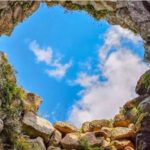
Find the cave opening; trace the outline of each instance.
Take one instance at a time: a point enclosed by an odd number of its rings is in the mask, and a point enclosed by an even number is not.
[[[149,67],[142,61],[144,57],[144,44],[142,39],[138,34],[123,28],[118,25],[110,25],[105,19],[98,21],[96,20],[83,11],[75,11],[71,12],[60,6],[56,6],[49,8],[45,4],[41,4],[39,9],[22,23],[16,26],[10,37],[4,36],[0,37],[0,49],[7,53],[11,63],[17,71],[17,77],[18,83],[28,91],[36,93],[42,97],[43,101],[39,111],[39,114],[53,122],[60,120],[67,120],[73,122],[78,125],[86,121],[90,121],[99,118],[112,118],[117,113],[119,108],[128,100],[136,96],[134,91],[137,81],[142,73],[144,73]],[[113,109],[112,111],[112,105],[115,105]]]

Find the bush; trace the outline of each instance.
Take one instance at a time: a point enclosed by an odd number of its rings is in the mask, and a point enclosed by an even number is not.
[[[82,138],[80,141],[80,144],[83,150],[103,150],[103,148],[101,147],[93,147],[88,143],[87,139]]]

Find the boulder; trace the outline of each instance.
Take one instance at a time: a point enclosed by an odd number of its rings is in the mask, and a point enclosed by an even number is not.
[[[43,138],[46,143],[50,140],[49,139],[54,131],[54,129],[51,123],[48,121],[36,115],[32,112],[29,112],[25,113],[25,114],[22,121],[23,125],[23,131],[27,133],[29,135],[33,137],[37,137],[39,136]]]
[[[150,132],[146,131],[141,131],[143,132],[138,133],[136,137],[136,150],[149,150],[150,148]]]
[[[49,150],[61,150],[61,148],[59,147],[50,146],[46,149]]]
[[[61,141],[61,144],[64,149],[69,149],[67,150],[76,149],[80,149],[80,145],[79,141],[80,135],[79,133],[71,133],[67,134]]]
[[[150,94],[150,70],[149,70],[145,72],[140,78],[136,86],[136,93],[140,95],[149,94]]]
[[[46,150],[46,148],[44,144],[43,139],[40,137],[35,138],[37,139],[30,139],[28,140],[29,150]]]
[[[95,131],[99,130],[103,127],[110,127],[110,121],[105,119],[101,119],[103,120],[97,120],[91,121],[89,125],[90,129],[90,131]]]
[[[111,136],[112,128],[104,127],[102,127],[100,131],[106,133],[108,135],[106,136],[110,138]]]
[[[111,138],[113,139],[117,139],[115,140],[120,139],[127,139],[135,136],[135,131],[131,129],[124,127],[115,127],[117,128],[113,128],[111,132]]]
[[[116,127],[128,127],[129,123],[130,125],[130,120],[126,119],[124,115],[122,114],[117,114],[114,118],[113,126]]]
[[[139,109],[137,107],[133,107],[131,110],[127,110],[125,114],[125,118],[130,122],[128,123],[135,123],[137,120],[139,116]]]
[[[136,150],[132,147],[128,146],[123,149],[125,150]]]
[[[24,110],[26,111],[30,111],[37,112],[37,111],[39,108],[42,102],[41,98],[38,96],[32,93],[26,93],[25,96],[25,100],[23,102]]]
[[[54,125],[55,129],[56,129],[62,133],[67,134],[68,133],[77,132],[78,130],[75,126],[69,123],[65,122],[56,122]]]
[[[116,140],[114,141],[113,142],[112,140],[111,145],[114,145],[117,149],[118,150],[122,150],[126,147],[129,146],[133,148],[134,147],[133,143],[129,140],[119,140],[121,141]]]
[[[138,106],[140,102],[141,102],[146,98],[149,96],[146,94],[144,95],[142,95],[135,98],[126,102],[123,107],[125,110],[131,110],[133,108]]]
[[[62,138],[62,135],[59,131],[55,130],[52,135],[48,144],[50,146],[58,146]]]
[[[3,121],[0,119],[0,133],[1,133],[4,127]]]
[[[150,96],[148,97],[143,101],[139,104],[140,111],[150,113]]]
[[[22,7],[18,5],[19,6],[15,7],[15,9],[13,15],[14,20],[19,21],[21,21],[23,18],[23,12]]]
[[[80,139],[81,145],[83,140],[83,142],[86,141],[90,146],[94,147],[103,145],[102,144],[104,139],[101,135],[99,136],[100,135],[93,132],[88,132],[86,133],[81,135]]]
[[[91,122],[84,122],[82,125],[82,129],[83,133],[91,131],[90,130],[90,125],[89,127],[90,123]]]

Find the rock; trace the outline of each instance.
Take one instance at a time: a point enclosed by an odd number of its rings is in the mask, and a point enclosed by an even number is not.
[[[100,131],[103,132],[105,132],[107,135],[107,137],[111,137],[112,128],[104,127],[102,127]]]
[[[56,122],[54,125],[55,129],[56,129],[62,133],[67,134],[68,133],[77,132],[78,130],[75,126],[69,123],[65,122]]]
[[[46,148],[43,142],[43,139],[39,137],[35,138],[37,139],[32,139],[28,140],[29,148],[29,150],[46,150]]]
[[[125,150],[136,150],[132,147],[128,146],[123,149]]]
[[[54,131],[54,129],[51,123],[48,121],[38,116],[31,112],[29,112],[25,113],[25,114],[22,121],[23,125],[23,131],[27,133],[29,135],[33,137],[37,137],[39,136],[43,138],[46,143],[48,142],[50,137]]]
[[[8,1],[1,1],[0,4],[0,10],[3,9],[7,8],[8,4]]]
[[[14,20],[18,21],[22,21],[23,11],[21,6],[19,6],[15,7],[15,9],[13,15]]]
[[[149,70],[145,72],[140,78],[136,86],[136,93],[140,95],[149,94],[150,94],[150,70]]]
[[[59,131],[55,130],[52,135],[51,137],[48,145],[51,146],[51,145],[54,146],[58,146],[58,145],[60,142],[62,138],[62,135]]]
[[[91,121],[89,125],[90,127],[90,131],[95,131],[99,130],[103,127],[110,127],[110,121],[108,120],[103,119],[101,120],[97,120]]]
[[[112,140],[111,145],[114,145],[117,149],[118,150],[122,150],[126,147],[129,146],[133,148],[134,147],[132,142],[129,140],[119,140],[121,141],[116,140],[114,141],[113,142]]]
[[[114,117],[114,121],[113,126],[116,127],[129,127],[127,126],[131,123],[130,122],[128,119],[127,120],[123,114],[118,114]]]
[[[104,140],[103,139],[102,146],[103,147],[108,147],[110,145],[110,141]]]
[[[120,139],[127,139],[135,136],[135,131],[131,129],[124,127],[115,127],[117,128],[113,128],[111,132],[111,135],[112,139],[117,139],[115,140]]]
[[[25,97],[26,97],[24,101],[23,102],[24,110],[26,111],[30,111],[37,112],[42,102],[41,98],[38,96],[32,93],[26,93]]]
[[[61,148],[59,147],[50,146],[46,149],[49,150],[61,150]]]
[[[0,133],[1,133],[4,127],[3,121],[0,119]]]
[[[139,110],[135,107],[130,110],[126,111],[126,112],[125,116],[128,121],[129,119],[129,123],[133,123],[136,122],[137,118],[138,119],[139,114]]]
[[[83,133],[91,131],[90,130],[90,125],[89,127],[90,123],[91,122],[84,122],[82,125],[82,129]]]
[[[146,97],[147,99],[148,95],[146,94],[144,95],[142,95],[135,98],[131,100],[126,102],[123,107],[125,110],[130,110],[136,107],[138,107],[139,103],[143,101],[143,99],[144,101]]]
[[[80,135],[79,133],[71,133],[67,134],[61,141],[61,144],[63,148],[68,150],[75,149],[80,149],[80,145],[79,141]]]
[[[143,132],[138,133],[136,137],[136,150],[149,150],[150,146],[150,132],[145,131],[141,131]]]
[[[88,144],[93,147],[101,146],[103,142],[104,138],[101,136],[100,136],[97,134],[93,132],[88,132],[86,133],[81,135],[80,140],[81,144],[83,140],[83,142],[86,141],[87,141]]]
[[[148,97],[139,104],[140,112],[141,110],[144,114],[144,112],[150,113],[150,96]]]

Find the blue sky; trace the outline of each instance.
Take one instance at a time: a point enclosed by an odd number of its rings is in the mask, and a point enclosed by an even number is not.
[[[67,120],[74,122],[75,119],[81,123],[86,119],[88,120],[105,117],[111,117],[116,110],[112,114],[110,110],[109,113],[105,112],[106,115],[100,115],[104,114],[98,111],[102,106],[105,110],[110,108],[104,108],[105,104],[103,100],[107,95],[92,94],[89,99],[89,96],[93,90],[99,92],[108,93],[107,101],[109,102],[111,97],[113,97],[110,103],[114,103],[114,99],[118,99],[115,104],[118,108],[124,101],[120,102],[123,98],[130,98],[134,96],[133,87],[135,86],[135,82],[140,77],[138,76],[148,68],[142,61],[144,53],[143,47],[143,43],[139,36],[135,36],[132,32],[125,30],[118,26],[110,26],[105,20],[97,21],[95,20],[85,12],[73,12],[67,11],[61,7],[57,6],[50,8],[42,4],[36,12],[22,23],[17,26],[10,37],[4,36],[0,37],[0,49],[8,55],[10,62],[17,71],[17,78],[19,85],[23,86],[28,91],[36,93],[42,97],[43,102],[38,113],[47,118],[52,122],[59,120]],[[110,94],[110,87],[117,90],[123,83],[122,91],[125,88],[126,92],[118,97],[114,95]],[[127,75],[116,83],[113,83],[110,74],[113,76],[122,76],[124,70]],[[126,76],[134,76],[134,79],[130,78],[128,79],[134,81],[129,85],[122,81],[123,79],[128,80]],[[98,102],[101,106],[100,108],[95,107]],[[135,65],[139,66],[135,69]],[[100,104],[103,102],[104,106]],[[131,90],[126,90],[131,88]]]

